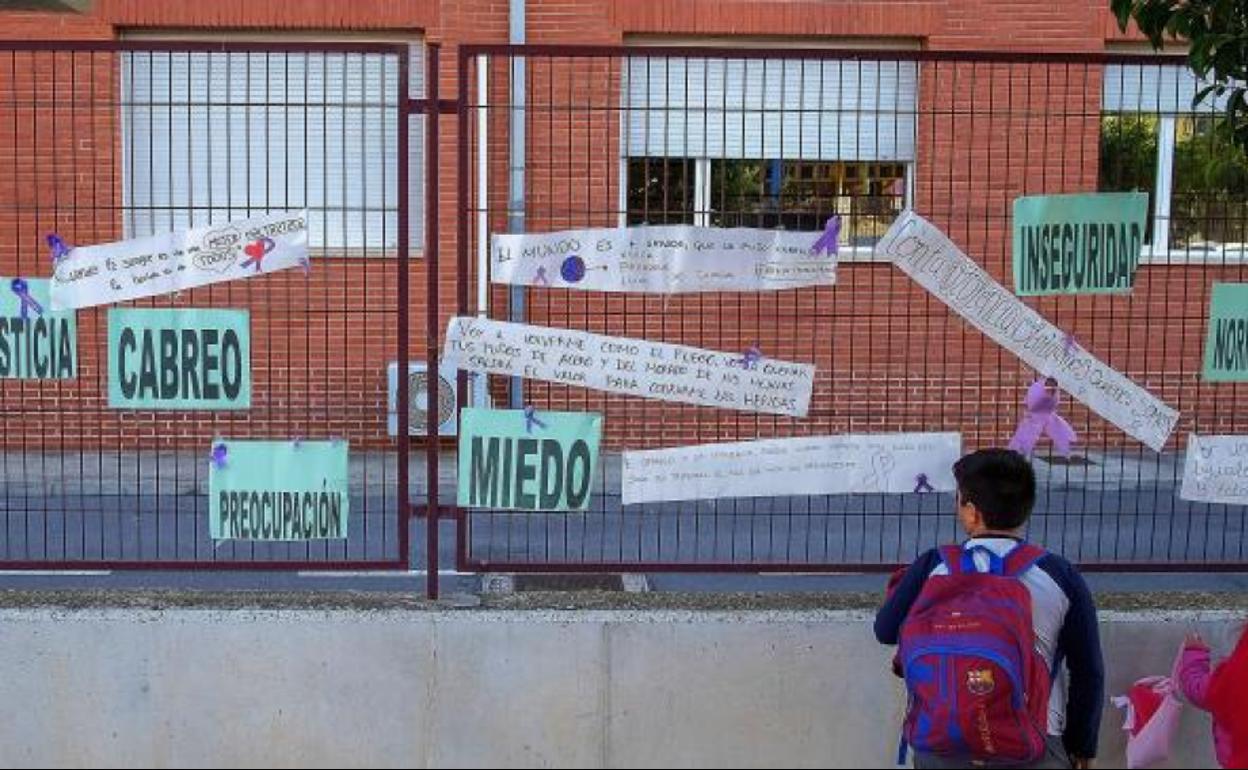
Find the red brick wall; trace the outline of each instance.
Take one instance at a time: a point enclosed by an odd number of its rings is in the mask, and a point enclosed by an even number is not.
[[[625,297],[533,290],[528,300],[530,321],[734,350],[758,341],[767,355],[817,363],[820,372],[810,418],[801,421],[644,401],[532,383],[528,395],[536,404],[602,408],[615,443],[642,446],[741,436],[942,428],[963,430],[969,444],[996,443],[1008,438],[1029,373],[884,264],[845,266],[838,287],[755,296]],[[79,312],[81,380],[70,384],[0,382],[0,400],[6,412],[21,411],[20,429],[5,433],[8,446],[44,439],[53,445],[206,444],[211,435],[335,435],[386,447],[384,364],[395,355],[394,315],[356,316],[349,330],[338,329],[343,292],[368,287],[369,310],[395,310],[395,264],[389,260],[320,260],[311,279],[291,274],[186,293],[175,306],[249,306],[253,315],[253,410],[242,413],[121,413],[106,409],[103,365],[104,309]],[[1100,72],[1096,66],[964,63],[925,65],[922,73],[915,204],[1001,279],[1007,281],[1010,204],[1020,194],[1095,189]],[[619,45],[628,35],[739,36],[743,39],[898,38],[938,50],[1096,51],[1109,39],[1122,39],[1099,0],[997,3],[990,0],[912,1],[529,0],[528,42]],[[107,38],[124,29],[353,31],[395,37],[416,31],[442,46],[441,97],[457,96],[456,45],[507,41],[507,0],[168,3],[161,0],[100,0],[92,17],[3,14],[0,37]],[[29,62],[0,55],[0,163],[18,162],[11,186],[0,181],[0,274],[46,270],[42,234],[52,225],[83,244],[115,237],[118,224],[99,210],[83,213],[84,198],[105,210],[118,199],[111,112],[85,110],[50,133],[28,107],[6,108],[30,86]],[[1059,298],[1036,303],[1046,316],[1074,330],[1080,342],[1201,422],[1204,431],[1245,430],[1229,388],[1204,386],[1197,380],[1208,284],[1216,278],[1243,280],[1243,270],[1145,267],[1130,298]],[[618,199],[619,59],[533,59],[529,63],[527,222],[532,230],[611,224]],[[455,307],[457,275],[457,122],[448,115],[439,122],[440,331]],[[491,111],[489,226],[499,232],[506,224],[506,113]],[[426,260],[411,261],[412,359],[425,358]],[[82,73],[82,60],[57,70],[56,92],[82,104],[84,82],[107,88],[108,67]],[[1082,434],[1096,443],[1121,441],[1123,435],[1074,406],[1067,411]],[[507,63],[496,57],[491,72],[491,101],[505,104]],[[495,317],[505,317],[504,290],[494,290]],[[307,325],[298,335],[280,327],[294,318]]]

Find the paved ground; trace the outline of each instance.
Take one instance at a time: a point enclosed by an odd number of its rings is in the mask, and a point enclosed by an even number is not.
[[[831,562],[848,568],[909,560],[920,548],[955,537],[951,495],[877,495],[730,500],[620,507],[618,496],[597,495],[588,513],[557,514],[475,511],[469,516],[468,542],[473,571],[506,570],[518,565],[607,563],[620,572],[653,571],[654,563],[768,565],[798,573]],[[306,544],[214,543],[207,536],[207,459],[188,453],[146,452],[137,454],[0,456],[0,552],[10,561],[40,560],[71,570],[81,561],[219,562],[293,560],[307,562],[306,572],[316,573],[317,562],[395,560],[399,553],[395,457],[383,453],[353,455],[350,536],[347,540]],[[1093,455],[1091,466],[1053,466],[1038,460],[1042,492],[1032,524],[1032,538],[1081,562],[1162,563],[1195,567],[1212,562],[1245,564],[1245,507],[1188,503],[1177,498],[1181,456],[1148,454]],[[657,588],[755,590],[821,587],[847,578],[788,575],[686,576],[656,573],[652,582]],[[441,528],[440,568],[454,568],[455,524],[445,520]],[[257,584],[255,575],[214,573],[207,586],[244,587]],[[335,578],[294,574],[265,577],[263,584],[299,586]],[[424,567],[425,521],[416,521],[412,541],[412,565]],[[598,489],[618,490],[618,457],[604,461]],[[367,574],[347,579],[355,587],[388,586],[408,578]],[[413,502],[425,503],[423,456],[413,459]],[[442,500],[453,501],[453,457],[442,457]],[[134,575],[123,582],[163,585],[159,579]],[[177,578],[188,586],[201,578]]]

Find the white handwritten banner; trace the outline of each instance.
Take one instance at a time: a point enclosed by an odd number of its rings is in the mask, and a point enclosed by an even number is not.
[[[573,230],[539,234],[493,234],[491,248],[491,279],[496,283],[603,291],[672,294],[721,291],[750,292],[835,284],[836,277],[836,233],[788,231],[750,228],[718,228],[673,225]]]
[[[1156,451],[1161,450],[1177,423],[1179,413],[1084,349],[998,283],[937,228],[909,210],[895,221],[875,249],[980,331],[1045,376],[1054,377],[1063,389],[1120,429]]]
[[[809,409],[815,366],[742,354],[719,352],[692,347],[568,330],[466,317],[452,318],[448,328],[444,361],[465,370],[522,377],[656,399],[737,410],[804,417]]]
[[[214,283],[250,278],[258,275],[308,264],[306,211],[295,213],[270,214],[210,226],[111,243],[73,248],[56,263],[50,286],[51,306],[56,310],[90,307],[143,297],[165,294]]]
[[[623,453],[622,492],[623,504],[702,499],[869,493],[911,493],[950,492],[956,489],[951,467],[961,455],[961,436],[956,433],[897,433],[804,437],[710,444]]]
[[[1232,435],[1200,436],[1190,433],[1186,453],[1183,478],[1179,496],[1185,500],[1203,502],[1248,505],[1248,435]]]

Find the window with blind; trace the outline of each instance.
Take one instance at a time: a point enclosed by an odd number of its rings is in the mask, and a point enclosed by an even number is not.
[[[121,57],[123,224],[128,238],[281,210],[308,209],[311,247],[332,254],[370,256],[393,255],[398,233],[398,57],[390,54],[326,52],[138,52],[126,52]],[[409,223],[413,251],[423,242],[423,125],[416,115],[409,122]],[[412,45],[411,96],[423,94],[421,47]]]
[[[719,59],[674,55],[629,57],[623,72],[621,150],[628,182],[623,206],[627,223],[679,221],[703,225],[817,229],[833,213],[843,216],[843,236],[851,246],[870,247],[906,203],[907,182],[916,152],[917,63],[904,61],[779,59]]]

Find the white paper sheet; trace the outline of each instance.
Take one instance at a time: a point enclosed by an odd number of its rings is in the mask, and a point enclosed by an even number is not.
[[[293,213],[269,214],[222,224],[110,243],[73,248],[55,266],[50,286],[51,303],[54,310],[81,308],[170,293],[209,284],[251,278],[261,274],[307,265],[307,211]]]
[[[727,353],[679,345],[577,331],[458,316],[450,320],[443,361],[469,371],[516,376],[662,400],[748,411],[804,417],[809,409],[815,366],[770,359],[748,360],[744,353]]]
[[[961,455],[961,436],[956,433],[894,433],[805,437],[710,444],[623,453],[622,494],[624,504],[703,499],[866,493],[911,493],[950,492],[956,488],[951,467]]]
[[[720,228],[668,225],[573,230],[536,234],[494,234],[491,243],[491,280],[496,283],[602,291],[671,294],[720,291],[751,292],[835,284],[836,256],[823,249],[817,255],[811,249],[825,233],[751,228]]]
[[[1229,435],[1199,436],[1191,433],[1188,440],[1180,498],[1191,501],[1248,505],[1248,435]]]
[[[1161,450],[1178,421],[1178,412],[1076,344],[1069,344],[1066,335],[989,276],[937,228],[909,210],[896,220],[875,248],[973,326],[1044,375],[1055,377],[1060,387],[1108,421],[1157,452]]]

